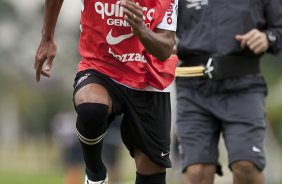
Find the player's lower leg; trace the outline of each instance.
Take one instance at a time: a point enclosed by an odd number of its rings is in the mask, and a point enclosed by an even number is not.
[[[77,135],[80,141],[81,145],[86,166],[86,171],[87,179],[93,181],[93,182],[97,181],[102,181],[106,179],[106,168],[101,159],[102,145],[103,139],[105,135],[108,128],[107,122],[108,112],[108,106],[103,104],[93,103],[84,103],[77,106],[76,108],[78,116],[76,125],[77,129]]]
[[[166,183],[165,179],[166,175],[166,172],[164,172],[162,173],[153,174],[147,175],[143,175],[139,173],[136,173],[136,180],[135,184],[164,184]]]
[[[165,184],[166,182],[166,168],[162,166],[159,165],[151,160],[148,156],[138,149],[135,149],[134,152],[134,157],[137,170],[135,184]]]

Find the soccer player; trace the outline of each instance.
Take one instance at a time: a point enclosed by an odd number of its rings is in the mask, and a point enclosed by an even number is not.
[[[125,0],[121,1],[111,0],[83,0],[82,4],[81,19],[81,32],[79,44],[79,52],[82,58],[78,66],[78,70],[74,85],[74,98],[75,108],[78,115],[76,126],[77,132],[83,151],[86,168],[85,183],[98,184],[107,183],[107,170],[101,159],[102,142],[112,118],[124,112],[121,128],[122,139],[136,163],[136,184],[164,184],[166,169],[172,165],[169,158],[170,148],[170,130],[171,126],[170,89],[178,59],[172,52],[175,40],[177,0],[156,0],[152,1],[146,0]],[[56,45],[54,39],[55,26],[62,4],[64,0],[45,0],[45,12],[42,33],[42,39],[35,58],[36,81],[40,80],[41,75],[49,77],[56,51]]]

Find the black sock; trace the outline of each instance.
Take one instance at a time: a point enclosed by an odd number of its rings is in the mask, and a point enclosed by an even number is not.
[[[99,181],[105,179],[107,171],[105,166],[102,161],[101,156],[102,145],[102,141],[95,145],[87,145],[80,141],[83,152],[85,164],[86,164],[86,168],[85,171],[87,176],[89,180],[94,181]]]
[[[164,184],[166,183],[165,179],[166,175],[166,172],[160,173],[149,175],[143,175],[136,172],[136,179],[135,184]]]
[[[102,161],[101,155],[102,151],[103,138],[107,130],[107,120],[108,106],[103,104],[89,103],[85,103],[77,106],[78,119],[76,124],[77,132],[78,137],[82,148],[84,159],[86,165],[86,169],[85,171],[89,180],[94,181],[98,181],[106,179],[106,168]]]
[[[102,168],[101,168],[99,172],[93,172],[86,167],[85,172],[89,180],[94,181],[100,181],[105,179],[106,177],[106,175],[107,171],[105,166]]]

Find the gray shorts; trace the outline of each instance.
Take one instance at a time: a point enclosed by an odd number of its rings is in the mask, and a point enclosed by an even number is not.
[[[218,159],[219,155],[218,150],[218,145],[220,134],[223,136],[227,150],[229,162],[229,166],[234,162],[240,160],[247,160],[253,162],[259,170],[263,170],[265,166],[265,157],[263,147],[263,143],[265,135],[266,122],[265,119],[265,97],[267,92],[266,85],[262,77],[258,76],[248,76],[248,77],[237,79],[227,79],[223,81],[216,81],[203,79],[177,78],[176,82],[177,92],[177,135],[179,139],[179,149],[181,156],[183,173],[188,166],[195,164],[214,164],[218,166],[217,173],[221,176],[221,167]]]

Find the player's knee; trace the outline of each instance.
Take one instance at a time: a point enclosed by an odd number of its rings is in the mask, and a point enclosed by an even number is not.
[[[135,184],[165,184],[166,172],[164,172],[160,173],[147,175],[143,175],[139,173],[136,173],[136,180]]]
[[[252,177],[253,174],[259,172],[258,168],[251,162],[249,161],[236,161],[238,162],[234,162],[231,166],[234,176],[235,175],[240,177],[241,176],[248,176]]]
[[[104,104],[94,103],[85,103],[78,105],[76,108],[78,116],[76,125],[77,129],[77,134],[79,139],[86,144],[93,145],[99,143],[103,138],[108,128],[107,120],[108,116],[108,106]]]

